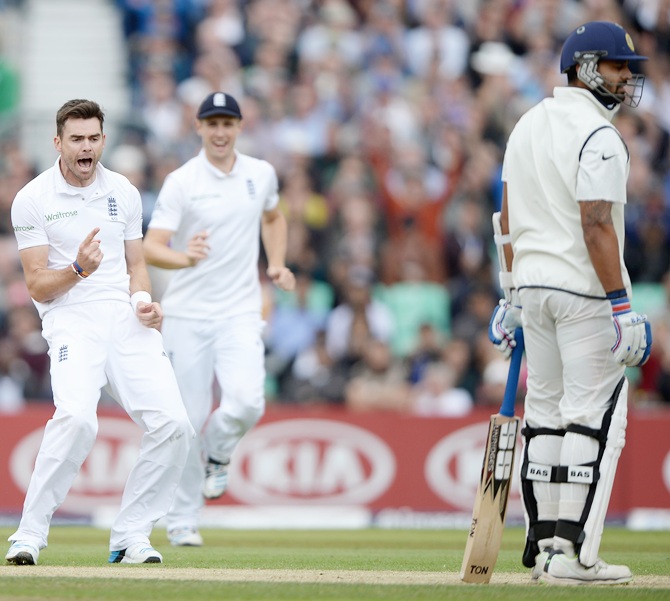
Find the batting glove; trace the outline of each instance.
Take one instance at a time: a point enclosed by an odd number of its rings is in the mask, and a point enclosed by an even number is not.
[[[651,327],[646,315],[633,312],[625,289],[606,294],[612,305],[612,318],[616,336],[616,340],[611,350],[617,363],[632,367],[644,365],[648,359],[651,351],[652,341]]]
[[[521,307],[505,300],[501,299],[493,312],[489,325],[488,333],[490,341],[494,344],[496,349],[507,359],[511,356],[512,350],[516,345],[514,338],[515,331],[517,327],[521,327]]]

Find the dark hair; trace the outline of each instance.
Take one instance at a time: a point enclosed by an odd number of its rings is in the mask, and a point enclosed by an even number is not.
[[[56,117],[57,137],[62,136],[63,129],[67,120],[71,118],[76,119],[89,119],[96,118],[99,120],[102,131],[104,120],[104,114],[101,108],[96,102],[83,99],[74,99],[65,103],[58,111]]]
[[[572,84],[576,82],[578,78],[577,74],[577,70],[576,66],[572,65],[566,72],[568,84]]]

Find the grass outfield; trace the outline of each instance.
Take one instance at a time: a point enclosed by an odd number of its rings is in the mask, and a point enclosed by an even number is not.
[[[206,546],[199,548],[177,548],[169,546],[164,530],[157,529],[152,538],[153,545],[164,554],[164,565],[107,565],[108,530],[60,525],[52,529],[48,548],[42,551],[38,567],[4,565],[0,571],[0,601],[51,600],[142,601],[266,600],[437,600],[441,599],[514,601],[609,600],[627,599],[670,600],[670,532],[634,532],[613,528],[607,529],[600,552],[607,561],[628,564],[637,578],[631,585],[610,587],[554,587],[530,584],[529,573],[519,563],[523,534],[521,528],[507,528],[494,577],[490,585],[465,585],[457,579],[467,532],[458,530],[385,530],[381,529],[334,531],[274,530],[203,530]],[[0,535],[5,540],[14,530],[0,527]]]

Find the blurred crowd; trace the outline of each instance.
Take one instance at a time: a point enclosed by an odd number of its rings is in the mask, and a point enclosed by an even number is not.
[[[273,163],[279,175],[281,202],[289,223],[288,263],[298,275],[296,293],[280,293],[264,282],[267,393],[270,403],[341,404],[354,410],[387,409],[423,415],[460,416],[481,405],[499,404],[508,369],[486,337],[490,314],[499,297],[496,250],[492,240],[491,215],[499,206],[501,161],[507,136],[521,114],[566,81],[557,68],[561,43],[576,26],[592,19],[622,23],[635,38],[637,51],[651,58],[641,66],[647,78],[641,106],[622,110],[615,120],[631,153],[626,258],[637,290],[632,303],[651,314],[655,340],[651,361],[632,373],[632,404],[670,406],[670,149],[670,2],[666,0],[274,0],[115,0],[123,17],[132,108],[119,138],[108,142],[103,164],[128,176],[143,196],[145,227],[165,175],[193,155],[200,148],[192,126],[197,105],[209,92],[222,89],[240,100],[245,125],[237,149]],[[7,135],[0,143],[0,408],[10,410],[28,400],[50,400],[48,361],[38,319],[23,283],[8,212],[16,191],[36,173],[19,140]],[[157,296],[166,275],[155,271]]]

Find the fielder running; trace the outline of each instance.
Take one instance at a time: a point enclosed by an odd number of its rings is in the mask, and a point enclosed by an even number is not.
[[[512,301],[501,301],[492,316],[490,337],[503,353],[510,353],[515,326],[523,325],[528,367],[528,389],[525,401],[524,454],[521,477],[528,538],[522,560],[536,579],[556,584],[577,583],[616,584],[632,580],[628,566],[606,564],[598,554],[617,463],[625,438],[628,384],[623,372],[627,366],[640,366],[646,361],[652,348],[649,322],[630,307],[631,283],[623,260],[626,187],[629,168],[628,148],[611,121],[622,104],[638,105],[644,79],[631,73],[632,65],[646,59],[636,53],[631,37],[617,23],[589,22],[576,29],[565,41],[560,58],[560,70],[568,76],[568,87],[560,87],[521,118],[509,138],[503,164],[503,204],[497,242],[513,272],[501,274],[501,284]]]
[[[242,437],[263,415],[265,404],[264,391],[265,373],[262,335],[261,296],[258,268],[260,233],[268,261],[267,276],[280,288],[291,291],[295,284],[294,274],[285,266],[287,228],[284,217],[278,208],[278,180],[274,169],[269,163],[236,152],[235,143],[242,128],[242,115],[237,101],[227,93],[215,92],[204,99],[197,113],[196,130],[202,141],[202,151],[167,177],[159,194],[144,242],[146,261],[158,267],[177,270],[171,278],[162,299],[165,315],[162,332],[193,426],[203,437],[191,450],[175,500],[167,519],[168,537],[173,545],[199,546],[204,543],[198,529],[198,513],[203,504],[203,497],[215,500],[225,492],[228,482],[228,467],[233,451]],[[222,397],[212,412],[214,378],[220,386]]]
[[[106,169],[99,162],[106,141],[103,132],[104,114],[97,103],[86,100],[70,100],[57,111],[55,146],[60,155],[55,164],[21,189],[12,204],[12,219],[28,289],[42,319],[43,334],[49,346],[55,413],[47,424],[27,492],[19,528],[9,538],[13,543],[5,558],[9,563],[36,565],[40,550],[46,547],[52,514],[61,505],[95,441],[97,430],[97,407],[102,387],[107,385],[118,402],[144,431],[138,458],[128,478],[118,514],[111,529],[109,563],[161,563],[162,555],[151,546],[149,536],[156,521],[167,514],[194,434],[182,402],[175,376],[157,330],[162,318],[161,306],[150,298],[150,283],[142,251],[141,204],[139,192],[122,176]]]

